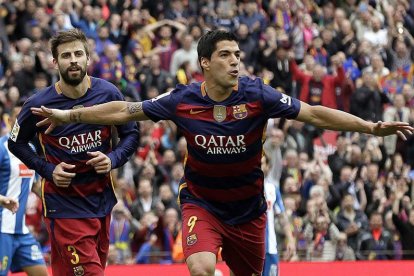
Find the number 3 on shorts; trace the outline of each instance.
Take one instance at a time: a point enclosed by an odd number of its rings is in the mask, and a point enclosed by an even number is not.
[[[191,216],[188,221],[187,226],[189,226],[190,227],[189,232],[190,233],[191,233],[195,225],[197,220],[197,216]]]
[[[71,245],[70,244],[67,248],[68,251],[73,253],[71,253],[74,257],[74,259],[71,259],[71,263],[75,265],[79,263],[79,255],[78,255],[75,247]]]

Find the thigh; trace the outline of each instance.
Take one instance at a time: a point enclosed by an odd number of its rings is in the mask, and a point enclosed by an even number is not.
[[[217,219],[207,211],[196,205],[185,203],[182,207],[182,238],[183,252],[186,259],[192,254],[200,252],[211,252],[217,256],[218,251],[222,244],[222,234],[220,233],[221,227],[218,223]]]
[[[276,254],[270,254],[266,253],[265,261],[264,265],[263,276],[278,276],[279,272],[279,266],[278,255]]]
[[[102,266],[100,257],[98,253],[101,224],[99,218],[77,219],[51,219],[47,218],[46,221],[51,238],[52,253],[51,254],[51,262],[53,275],[104,275],[104,266]]]
[[[97,243],[97,252],[100,259],[101,265],[104,269],[106,265],[109,248],[109,234],[110,222],[111,216],[109,215],[105,217],[100,219],[101,230],[100,230]]]
[[[12,262],[11,267],[11,272],[17,272],[21,271],[26,267],[40,265],[45,265],[44,259],[39,244],[34,238],[31,234],[26,234],[24,235],[16,235],[14,243],[15,245],[15,251]]]
[[[254,220],[244,224],[232,226],[228,226],[224,239],[222,255],[227,264],[234,273],[236,275],[261,275],[263,268],[265,256],[265,228],[266,216],[265,212],[262,216]]]
[[[0,276],[4,276],[8,275],[8,271],[9,271],[12,260],[13,252],[14,254],[13,241],[13,235],[11,234],[0,233]]]

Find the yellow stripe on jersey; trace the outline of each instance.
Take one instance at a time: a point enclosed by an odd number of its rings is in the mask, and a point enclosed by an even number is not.
[[[115,182],[113,181],[112,170],[108,173],[110,174],[110,178],[111,186],[113,190],[114,194],[115,192]]]
[[[41,194],[43,205],[44,213],[44,217],[47,217],[47,209],[45,201],[44,190],[45,183],[46,179],[43,178],[41,182]],[[39,139],[39,142],[45,157],[45,158],[47,162],[47,157],[45,151],[45,147],[42,138],[43,137],[42,135],[38,135]]]
[[[264,128],[262,134],[262,158],[265,154],[264,148],[263,146],[265,142],[267,137],[266,136],[267,124],[268,124],[266,121],[266,125],[265,123]]]
[[[187,183],[186,182],[182,183],[179,187],[179,188],[177,200],[178,205],[180,205],[180,193],[182,189],[187,187]]]
[[[47,217],[47,210],[45,201],[44,190],[45,183],[46,179],[42,178],[41,185],[41,197],[43,205],[44,213],[44,217]]]

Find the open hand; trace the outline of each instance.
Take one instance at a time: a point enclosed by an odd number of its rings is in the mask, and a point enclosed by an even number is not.
[[[75,165],[68,164],[64,162],[62,162],[56,166],[52,174],[55,185],[62,188],[65,188],[69,186],[71,182],[72,178],[76,176],[76,173],[73,173],[67,172],[67,170],[74,169]]]
[[[407,141],[407,136],[413,134],[414,128],[409,125],[408,123],[400,122],[386,122],[378,121],[374,127],[373,132],[374,135],[381,136],[386,136],[396,134],[402,139]]]
[[[41,108],[32,107],[31,110],[33,114],[39,116],[46,117],[46,118],[36,124],[37,127],[44,126],[48,126],[47,131],[46,129],[45,134],[48,134],[57,126],[70,122],[69,114],[69,110],[63,110],[46,108],[45,106],[41,106]]]
[[[88,152],[89,157],[90,156],[94,158],[87,161],[86,164],[89,165],[93,166],[95,170],[98,174],[103,174],[107,173],[112,169],[112,165],[111,161],[109,157],[103,153],[99,151],[94,151],[96,152]]]

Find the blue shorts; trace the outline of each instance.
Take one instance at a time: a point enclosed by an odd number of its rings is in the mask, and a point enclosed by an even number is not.
[[[278,276],[279,274],[279,261],[278,254],[272,254],[266,253],[265,257],[264,270],[262,275],[265,276]]]
[[[21,271],[25,267],[37,265],[45,265],[44,259],[41,251],[40,246],[31,234],[10,234],[0,233],[0,276],[4,276],[8,275],[8,271],[17,272]]]

